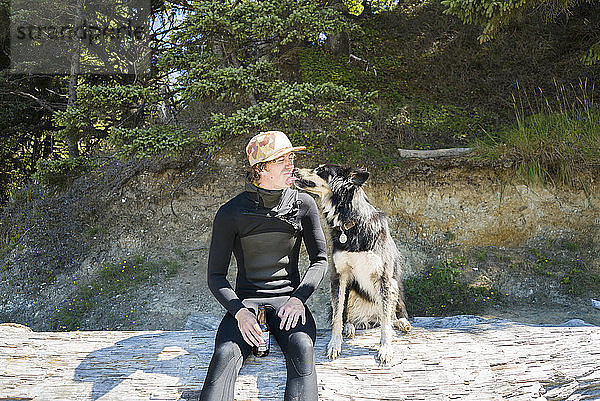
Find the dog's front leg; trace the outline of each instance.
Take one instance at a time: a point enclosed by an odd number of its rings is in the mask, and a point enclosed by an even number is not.
[[[389,275],[385,273],[385,267],[384,270],[384,274],[382,275],[380,283],[381,287],[380,289],[382,298],[381,299],[381,327],[380,346],[378,354],[379,361],[383,364],[388,364],[393,359],[393,349],[392,342],[394,334],[392,323],[392,315],[394,311],[395,303],[395,297],[397,297],[397,290]]]
[[[342,338],[343,313],[344,307],[347,283],[348,281],[345,275],[336,272],[332,275],[331,280],[332,315],[332,329],[331,338],[327,348],[327,354],[328,358],[333,359],[337,358],[341,354]]]

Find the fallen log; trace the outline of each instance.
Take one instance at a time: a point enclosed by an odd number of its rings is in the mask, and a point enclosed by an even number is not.
[[[345,341],[340,359],[330,361],[323,356],[331,332],[319,331],[315,348],[320,400],[507,400],[542,400],[597,399],[600,395],[600,328],[594,326],[570,327],[529,326],[512,322],[468,316],[448,319],[416,318],[412,332],[394,338],[395,358],[389,366],[379,366],[376,360],[379,330],[359,331],[354,339]],[[162,331],[142,332],[32,332],[23,328],[0,326],[0,400],[100,400],[196,400],[201,389],[213,348],[214,330],[167,332]],[[285,383],[284,359],[276,346],[267,358],[247,360],[236,383],[236,400],[282,400]]]
[[[452,157],[456,157],[465,155],[470,153],[474,150],[471,148],[450,148],[448,149],[420,150],[398,149],[399,153],[402,158],[417,158],[422,159],[433,158]]]

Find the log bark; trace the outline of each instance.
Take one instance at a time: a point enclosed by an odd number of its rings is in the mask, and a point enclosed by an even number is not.
[[[319,330],[315,347],[320,400],[483,400],[536,400],[597,399],[600,394],[600,329],[596,327],[560,327],[536,326],[472,317],[472,324],[447,325],[438,328],[436,321],[416,321],[414,329],[406,335],[398,334],[394,340],[395,358],[389,366],[379,366],[376,360],[379,330],[359,331],[354,339],[345,340],[340,358],[332,361],[323,356],[331,333]],[[71,400],[194,400],[198,397],[212,353],[215,332],[211,330],[168,332],[121,332],[113,331],[53,333],[49,332],[32,332],[23,326],[0,326],[0,399]],[[282,400],[285,383],[285,362],[280,350],[275,346],[268,357],[247,360],[236,383],[235,400]]]

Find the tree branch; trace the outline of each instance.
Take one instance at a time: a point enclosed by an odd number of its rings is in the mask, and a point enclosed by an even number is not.
[[[355,56],[354,54],[350,54],[348,63],[350,64],[352,61],[362,63],[365,65],[365,71],[368,71],[370,67],[372,69],[375,76],[377,76],[377,72],[375,66],[368,61],[359,57]]]
[[[55,109],[48,104],[48,103],[29,93],[24,92],[20,91],[11,91],[6,93],[11,94],[12,94],[28,98],[33,100],[45,109],[53,113],[57,111],[57,109]]]

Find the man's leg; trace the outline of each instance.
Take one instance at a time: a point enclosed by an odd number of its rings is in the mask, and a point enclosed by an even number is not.
[[[248,357],[251,352],[251,347],[244,340],[237,325],[237,321],[230,314],[226,314],[221,323],[218,329],[215,340],[215,349],[208,370],[200,397],[200,401],[233,401],[234,397],[234,386],[240,369],[244,360]]]
[[[275,313],[269,314],[270,319],[269,323],[271,331],[285,356],[287,369],[287,379],[285,395],[284,401],[314,401],[318,399],[318,393],[316,372],[315,365],[314,344],[316,336],[316,327],[314,319],[307,307],[306,310],[306,324],[302,325],[301,320],[296,327],[287,331],[279,329],[280,320]]]

